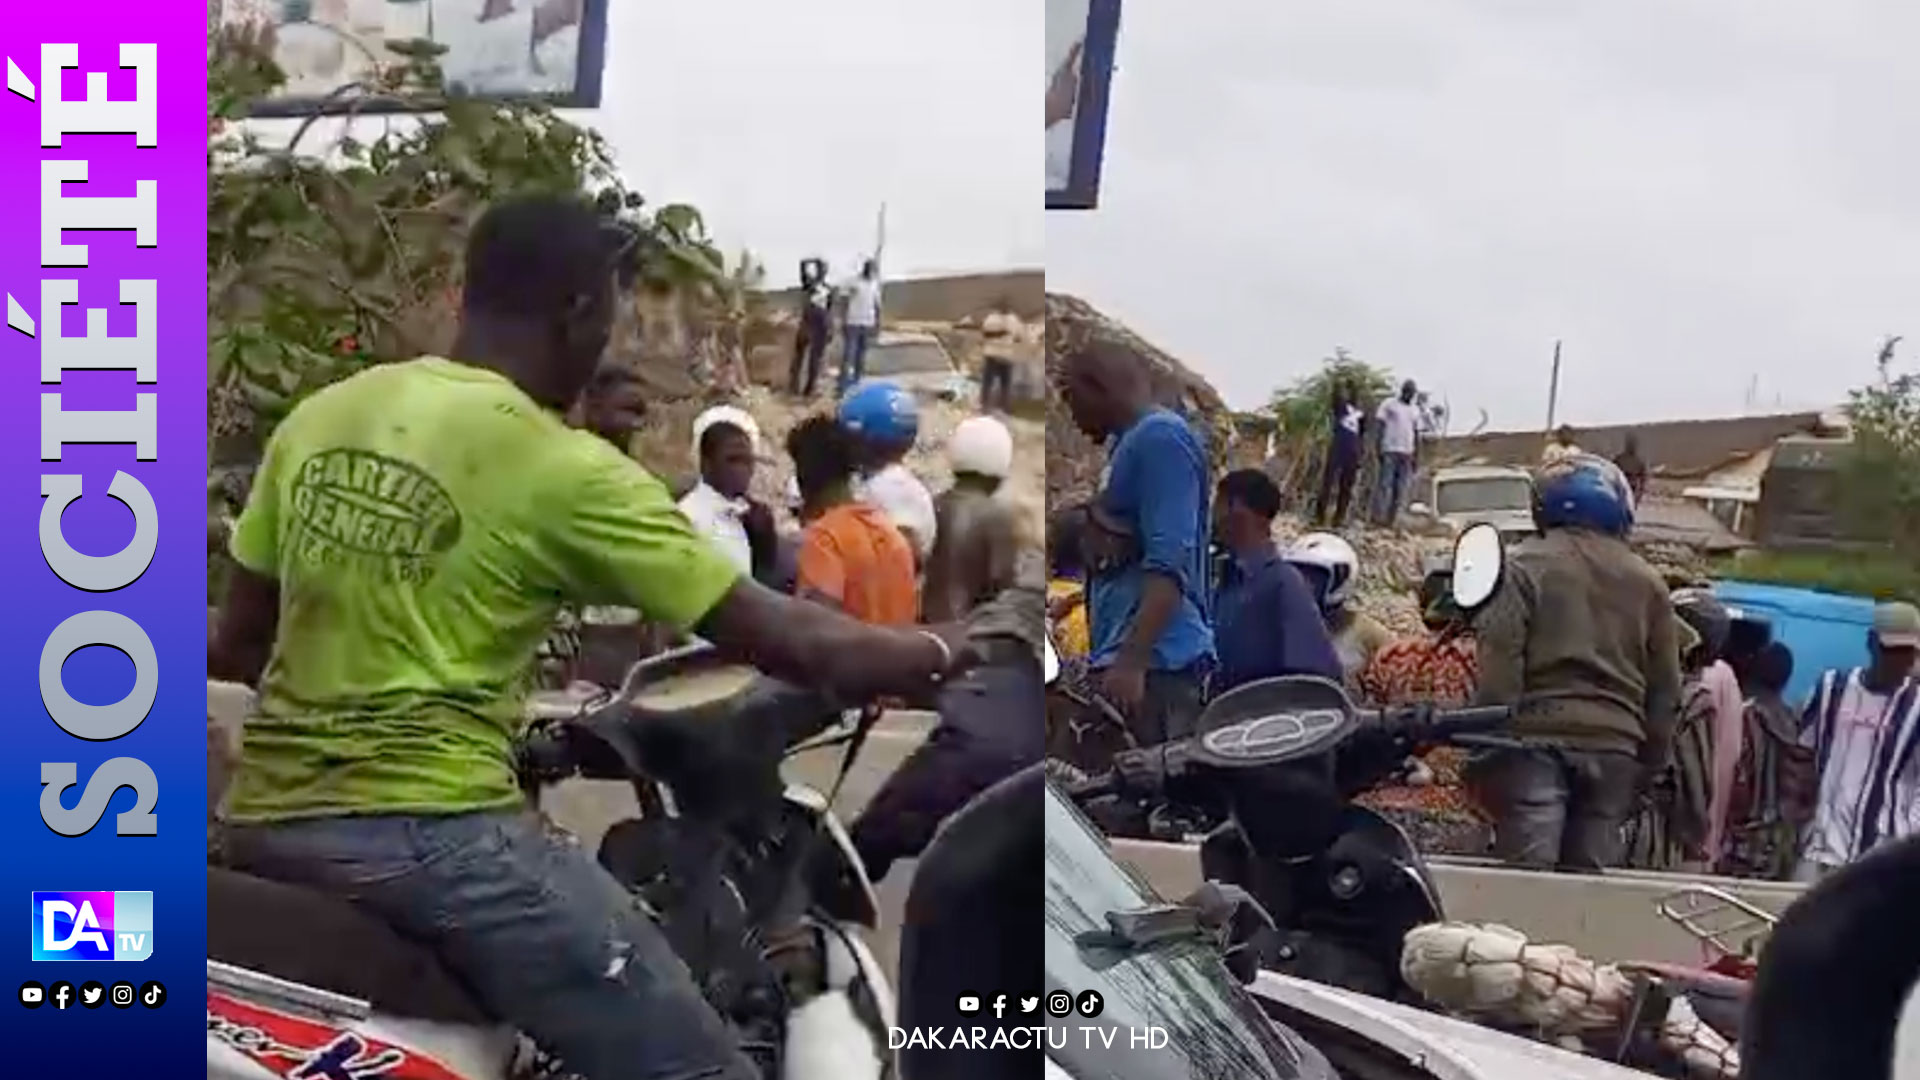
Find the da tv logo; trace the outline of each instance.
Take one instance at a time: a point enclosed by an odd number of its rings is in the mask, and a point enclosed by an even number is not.
[[[32,897],[33,961],[141,961],[151,957],[153,946],[153,904],[151,892],[33,892]]]

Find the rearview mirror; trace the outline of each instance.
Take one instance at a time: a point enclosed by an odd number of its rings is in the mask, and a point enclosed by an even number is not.
[[[1451,585],[1454,603],[1464,612],[1471,613],[1486,605],[1496,593],[1504,574],[1504,544],[1497,528],[1487,522],[1470,526],[1462,532],[1455,543]]]
[[[1060,665],[1050,633],[1044,639],[1043,666],[1044,676],[1046,684],[1050,685],[1055,682],[1059,674]]]
[[[1408,512],[1410,515],[1423,517],[1432,516],[1431,508],[1426,502],[1416,501],[1409,505]]]

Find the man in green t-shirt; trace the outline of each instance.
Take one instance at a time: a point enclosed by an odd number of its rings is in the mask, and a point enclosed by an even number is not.
[[[236,568],[210,652],[210,675],[259,686],[259,713],[248,721],[228,818],[227,854],[238,869],[347,896],[434,947],[494,1013],[525,1031],[587,1080],[758,1077],[654,925],[615,879],[521,804],[510,759],[529,668],[562,603],[625,605],[745,658],[773,675],[854,697],[925,694],[967,652],[958,632],[876,628],[756,585],[691,529],[662,484],[598,435],[566,427],[562,416],[588,382],[611,335],[616,272],[627,238],[581,201],[530,197],[493,206],[476,224],[467,249],[460,334],[449,356],[375,367],[314,394],[277,427],[230,543]]]

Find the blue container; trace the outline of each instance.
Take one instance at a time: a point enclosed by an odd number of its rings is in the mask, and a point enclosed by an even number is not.
[[[1867,638],[1876,604],[1871,599],[1787,586],[1737,581],[1716,581],[1711,591],[1726,605],[1770,622],[1773,640],[1780,641],[1793,651],[1794,672],[1784,697],[1796,709],[1803,706],[1824,670],[1865,665],[1868,661]]]

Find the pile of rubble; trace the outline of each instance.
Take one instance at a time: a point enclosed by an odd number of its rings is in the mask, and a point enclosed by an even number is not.
[[[1075,426],[1056,387],[1064,359],[1096,343],[1116,347],[1139,358],[1153,378],[1157,398],[1167,407],[1178,410],[1204,430],[1216,474],[1223,471],[1232,434],[1229,409],[1212,386],[1177,360],[1078,298],[1050,292],[1046,296],[1046,496],[1050,505],[1058,507],[1089,498],[1096,489],[1103,460],[1101,450]]]
[[[1416,594],[1429,558],[1447,555],[1450,550],[1446,540],[1398,531],[1351,524],[1337,532],[1354,547],[1360,563],[1355,603],[1358,609],[1376,619],[1396,634],[1412,635],[1423,630]],[[1313,530],[1311,524],[1291,515],[1282,515],[1275,521],[1275,538],[1283,546],[1302,534]]]

